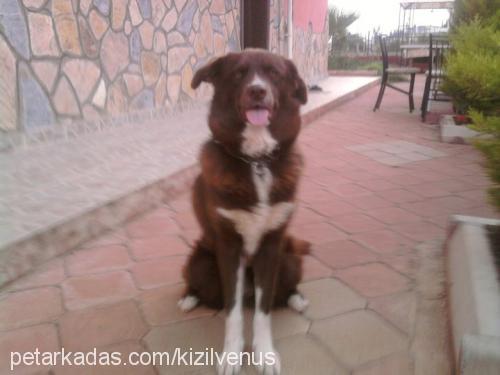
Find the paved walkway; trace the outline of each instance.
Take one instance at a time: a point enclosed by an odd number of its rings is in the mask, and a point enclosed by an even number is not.
[[[134,193],[138,196],[156,194],[146,189],[155,185],[160,185],[172,175],[196,163],[200,145],[208,136],[209,132],[206,126],[207,106],[204,102],[186,107],[184,111],[169,113],[159,118],[146,113],[100,124],[99,130],[88,125],[88,130],[80,134],[75,132],[78,124],[74,124],[74,132],[48,133],[44,142],[19,146],[11,152],[0,153],[0,284],[12,275],[1,266],[8,263],[10,268],[16,268],[12,264],[26,263],[48,258],[39,257],[28,261],[11,254],[24,240],[25,246],[42,248],[47,253],[59,253],[76,245],[70,242],[77,237],[88,238],[101,226],[105,228],[125,220],[129,210],[111,210],[105,213],[96,211]],[[308,116],[320,108],[370,84],[377,77],[329,77],[320,83],[325,91],[311,93],[309,102],[301,111]],[[55,232],[65,223],[67,228],[58,232],[77,232],[78,236],[57,237],[57,233],[50,235],[49,231]],[[74,220],[85,215],[94,222],[89,226],[85,220]],[[46,235],[41,241],[32,238],[37,234]],[[32,239],[33,245],[25,244]],[[135,210],[134,215],[143,212]],[[141,206],[148,207],[145,201]],[[136,200],[141,203],[140,197]]]
[[[442,247],[448,215],[454,214],[497,216],[486,201],[486,189],[489,183],[480,166],[481,155],[469,146],[438,143],[436,129],[419,121],[418,113],[409,114],[405,97],[391,90],[387,90],[380,112],[371,112],[378,88],[373,88],[358,98],[336,109],[309,125],[302,133],[300,143],[306,157],[307,165],[300,192],[300,207],[290,230],[313,243],[313,254],[306,257],[304,282],[300,288],[310,301],[310,306],[303,316],[285,309],[274,313],[273,328],[285,374],[450,374],[444,293]],[[7,373],[10,351],[55,351],[63,347],[68,351],[104,350],[125,353],[136,351],[174,351],[175,347],[198,350],[212,347],[220,351],[223,338],[223,315],[201,307],[184,315],[175,307],[182,290],[181,267],[198,230],[186,195],[66,255],[50,261],[31,274],[7,286],[0,293],[0,373]],[[131,367],[70,368],[52,367],[54,374],[156,374],[192,373],[194,369],[183,367]],[[212,368],[196,368],[198,374],[214,373]],[[40,368],[24,368],[25,373],[40,373]],[[245,368],[247,374],[256,373],[252,368]],[[416,92],[423,87],[419,79]]]

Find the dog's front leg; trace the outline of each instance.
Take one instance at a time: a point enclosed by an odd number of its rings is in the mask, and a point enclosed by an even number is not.
[[[241,255],[241,246],[231,246],[225,242],[224,248],[219,254],[218,258],[219,269],[221,274],[224,294],[224,304],[227,316],[226,318],[224,346],[223,352],[217,366],[219,375],[237,375],[241,369],[240,354],[243,350],[244,345],[243,326],[243,313],[242,308],[243,302],[244,278],[245,267],[244,260]]]
[[[253,324],[253,348],[255,356],[254,361],[261,373],[268,375],[276,375],[280,374],[281,366],[279,355],[274,348],[272,336],[271,323],[271,318],[270,314],[273,303],[279,267],[280,253],[283,240],[283,231],[279,230],[270,233],[265,236],[259,249],[253,260],[253,264],[255,287],[255,310]]]

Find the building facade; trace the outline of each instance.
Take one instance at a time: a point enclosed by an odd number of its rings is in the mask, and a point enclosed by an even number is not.
[[[244,9],[255,4],[264,5],[268,12],[254,13],[252,17],[267,17],[267,49],[286,56],[291,53],[302,75],[311,83],[327,75],[327,43],[328,37],[327,0],[151,0],[0,0],[0,130],[9,133],[27,133],[52,127],[64,127],[67,123],[118,117],[123,114],[174,108],[183,103],[206,99],[210,94],[210,88],[206,84],[202,90],[192,91],[190,84],[194,71],[214,57],[244,48]],[[292,18],[292,34],[289,38],[287,23]],[[287,11],[292,2],[292,14]]]

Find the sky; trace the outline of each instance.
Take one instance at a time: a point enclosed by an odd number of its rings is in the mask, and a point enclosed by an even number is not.
[[[382,33],[387,33],[393,30],[397,30],[398,24],[399,4],[401,0],[328,0],[329,6],[334,6],[345,12],[352,11],[358,13],[359,17],[349,28],[349,32],[365,35],[370,31],[379,26]],[[415,25],[420,26],[440,26],[444,20],[448,19],[448,10],[415,10]]]

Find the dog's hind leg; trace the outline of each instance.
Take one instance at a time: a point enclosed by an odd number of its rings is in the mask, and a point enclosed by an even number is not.
[[[187,285],[186,291],[183,297],[179,300],[178,305],[181,310],[185,311],[189,311],[195,307],[200,303],[212,308],[219,309],[223,308],[223,294],[215,256],[211,251],[202,245],[202,241],[198,241],[184,269],[183,275]]]
[[[280,266],[276,288],[276,294],[274,300],[274,307],[288,306],[298,312],[303,312],[307,307],[309,303],[298,291],[297,287],[302,277],[302,255],[309,253],[309,245],[306,241],[298,240],[292,237],[288,237],[286,240],[285,249],[281,259]]]

